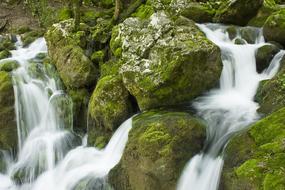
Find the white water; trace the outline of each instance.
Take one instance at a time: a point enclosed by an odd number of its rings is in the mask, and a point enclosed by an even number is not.
[[[81,139],[72,133],[72,100],[65,94],[56,78],[49,74],[50,66],[45,66],[36,60],[30,61],[40,53],[46,53],[47,49],[45,39],[41,38],[32,43],[28,48],[23,48],[20,41],[17,42],[17,49],[12,51],[12,57],[6,60],[15,60],[19,62],[20,67],[12,73],[14,86],[15,100],[15,106],[17,122],[19,149],[19,153],[14,162],[7,158],[5,159],[9,168],[5,174],[0,174],[0,190],[70,190],[76,187],[77,184],[86,179],[99,179],[106,178],[109,172],[119,161],[121,157],[128,138],[128,133],[132,125],[132,120],[131,118],[124,122],[115,133],[104,150],[100,150],[86,146],[86,137]],[[20,185],[13,180],[14,174],[19,174],[22,180]]]
[[[254,44],[235,45],[233,41],[229,39],[225,26],[214,24],[208,24],[206,25],[198,25],[210,40],[220,47],[222,54],[223,68],[220,80],[220,88],[210,92],[205,96],[197,99],[193,104],[199,114],[208,124],[207,131],[207,140],[203,152],[193,157],[187,164],[178,183],[177,190],[218,190],[220,178],[223,165],[223,160],[222,153],[227,143],[234,134],[245,129],[250,124],[257,120],[259,117],[256,111],[258,108],[258,104],[254,102],[254,97],[260,81],[266,79],[270,79],[275,75],[279,68],[281,60],[285,53],[281,51],[275,56],[270,65],[262,74],[258,74],[256,70],[256,65],[255,54],[257,49],[265,44],[261,29],[256,29],[256,40]],[[241,38],[239,31],[236,38]]]

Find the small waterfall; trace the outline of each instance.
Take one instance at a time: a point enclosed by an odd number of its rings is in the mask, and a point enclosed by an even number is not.
[[[72,100],[65,94],[59,81],[53,74],[52,65],[42,63],[42,60],[38,59],[39,54],[47,53],[46,43],[44,38],[39,38],[28,47],[23,49],[20,39],[16,44],[18,49],[11,51],[12,57],[4,60],[15,60],[20,64],[19,68],[12,72],[12,76],[14,87],[16,116],[17,121],[19,152],[17,158],[13,161],[5,157],[8,168],[5,174],[0,174],[0,190],[70,190],[76,187],[77,184],[86,179],[98,179],[102,181],[107,176],[109,172],[120,160],[128,138],[128,133],[132,126],[132,117],[124,122],[114,134],[106,148],[102,150],[86,146],[86,136],[82,140],[72,132],[73,125]]]
[[[242,37],[240,33],[240,29],[238,29],[236,36],[233,40],[230,39],[225,26],[214,24],[198,25],[198,26],[206,35],[210,40],[220,47],[222,54],[223,68],[220,80],[220,89],[213,90],[203,97],[197,99],[193,104],[197,111],[198,115],[202,117],[208,124],[207,133],[207,137],[204,149],[200,154],[193,157],[187,164],[178,183],[178,190],[217,190],[219,186],[219,181],[223,166],[223,158],[222,154],[225,147],[234,134],[244,129],[259,118],[257,112],[258,104],[254,102],[254,97],[260,81],[266,79],[270,79],[275,75],[279,68],[281,60],[285,53],[284,51],[281,51],[275,56],[270,65],[263,73],[258,74],[256,70],[256,65],[255,54],[258,48],[266,44],[263,37],[261,29],[250,28],[255,31],[255,44],[248,44]],[[246,44],[238,45],[234,43],[235,39],[240,39]]]

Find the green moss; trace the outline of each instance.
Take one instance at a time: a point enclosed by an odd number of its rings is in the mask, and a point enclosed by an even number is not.
[[[58,13],[58,20],[61,21],[69,19],[73,17],[73,13],[72,10],[67,7],[60,9]]]
[[[89,102],[89,106],[90,124],[88,128],[88,139],[89,143],[93,145],[96,144],[97,138],[101,136],[105,136],[107,140],[113,131],[124,121],[131,115],[133,110],[131,103],[129,99],[129,93],[123,85],[122,81],[120,77],[116,75],[109,75],[103,77],[99,80],[95,89],[93,92]]]
[[[44,31],[38,30],[40,31],[32,31],[25,33],[21,35],[21,39],[24,47],[27,46],[33,42],[38,38],[43,36],[44,35]]]
[[[18,68],[19,67],[19,63],[17,61],[11,60],[6,60],[8,61],[1,62],[0,65],[0,71],[4,71],[9,72],[13,71],[13,70]]]
[[[285,43],[285,23],[285,10],[281,10],[276,12],[275,12],[270,16],[269,16],[264,25],[263,30],[264,35],[267,40],[271,41],[275,41],[280,43],[284,45]]]
[[[195,154],[201,150],[205,136],[205,128],[199,119],[193,117],[187,113],[179,112],[171,112],[155,110],[151,111],[145,112],[133,118],[133,126],[129,134],[129,139],[119,166],[119,170],[112,171],[110,175],[110,180],[114,187],[119,190],[126,189],[149,189],[166,190],[175,189],[177,181],[187,161]],[[123,184],[129,184],[127,187]],[[111,176],[114,174],[114,178]]]
[[[106,55],[105,56],[105,51],[103,50],[98,51],[94,52],[91,56],[91,60],[94,62],[99,63],[103,62],[104,58]]]
[[[0,60],[3,59],[7,58],[11,56],[11,53],[7,50],[2,50],[4,51],[0,51]]]
[[[146,19],[150,17],[154,12],[154,10],[152,6],[143,4],[144,5],[142,5],[137,9],[135,13],[132,14],[132,16],[137,17],[141,19]]]
[[[12,50],[16,49],[15,45],[12,41],[8,36],[4,36],[2,37],[1,35],[0,40],[0,51],[7,50]]]
[[[233,164],[228,164],[228,161],[226,160],[227,175],[234,170],[236,175],[231,178],[226,178],[230,184],[234,184],[243,183],[247,187],[251,187],[251,189],[263,190],[276,189],[283,189],[285,184],[284,176],[285,154],[284,152],[285,148],[284,144],[285,140],[285,107],[267,116],[269,117],[264,118],[252,126],[249,130],[247,134],[252,139],[250,144],[248,141],[244,141],[244,138],[239,138],[235,139],[235,141],[245,145],[254,144],[254,146],[252,146],[250,155],[244,155],[240,160],[240,161]],[[234,152],[240,156],[239,144],[238,146],[230,144],[231,152]],[[223,189],[229,189],[234,190],[236,189],[241,190],[238,188],[233,188],[229,187]]]
[[[9,73],[2,71],[0,71],[0,108],[1,106],[0,115],[0,149],[9,150],[18,148],[17,147],[17,126],[15,121],[14,98],[14,93],[13,88],[12,79]]]

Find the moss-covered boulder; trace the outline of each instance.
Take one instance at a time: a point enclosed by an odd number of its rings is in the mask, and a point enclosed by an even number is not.
[[[285,107],[284,107],[258,122],[251,127],[247,133],[236,137],[230,142],[226,150],[225,167],[222,180],[221,189],[226,190],[280,190],[285,189],[285,173],[284,169],[285,161],[285,148],[284,144],[285,140]]]
[[[0,60],[3,59],[7,58],[11,56],[11,54],[8,50],[4,49],[6,50],[0,51]]]
[[[272,44],[268,44],[258,48],[258,49],[256,53],[256,68],[259,73],[260,73],[269,66],[269,65],[273,58],[280,50],[276,45]]]
[[[275,41],[280,43],[283,45],[285,45],[285,10],[280,10],[282,11],[278,11],[272,14],[266,21],[263,28],[264,37],[269,41]]]
[[[11,50],[15,49],[15,44],[14,44],[12,39],[11,36],[7,35],[1,36],[0,34],[0,51],[7,50]]]
[[[24,47],[28,46],[29,45],[33,42],[38,38],[43,36],[44,35],[44,31],[42,30],[32,30],[34,31],[29,31],[22,34],[21,35],[21,39]]]
[[[187,161],[202,149],[205,138],[205,128],[202,122],[187,113],[181,112],[150,111],[141,114],[133,118],[133,127],[129,134],[129,139],[122,158],[118,166],[113,169],[109,175],[109,180],[110,182],[116,190],[140,190],[145,189],[168,190],[172,190],[176,189],[176,183]]]
[[[276,0],[264,0],[262,5],[260,9],[259,9],[257,13],[248,23],[248,25],[258,27],[262,27],[266,21],[269,16],[273,13],[283,8],[282,7],[282,6],[278,4],[279,2]]]
[[[269,80],[262,81],[258,89],[256,96],[256,100],[260,105],[260,109],[259,107],[258,111],[264,114],[269,114],[285,106],[285,60],[284,57],[281,61],[281,68],[279,72],[278,72],[276,76]]]
[[[90,59],[86,56],[84,50],[80,47],[85,47],[86,43],[86,31],[73,32],[73,20],[69,20],[59,23],[53,25],[45,35],[47,42],[49,54],[55,64],[58,71],[66,87],[73,89],[74,88],[82,88],[94,85],[98,74],[97,70]]]
[[[111,75],[103,77],[99,80],[97,85],[90,99],[89,106],[89,110],[90,118],[94,122],[88,126],[88,140],[90,144],[94,145],[98,145],[99,140],[96,138],[101,138],[102,141],[102,136],[105,132],[107,134],[106,138],[108,138],[117,127],[131,115],[132,111],[132,107],[129,94],[127,90],[124,86],[122,80],[119,76]],[[99,133],[102,132],[102,134]]]
[[[0,149],[4,149],[8,150],[12,149],[17,148],[17,129],[15,113],[14,106],[14,94],[12,82],[12,79],[9,73],[2,71],[0,71],[0,108],[1,106],[0,115]]]
[[[204,34],[200,31],[193,21],[181,17],[175,21],[171,20],[163,11],[152,15],[150,19],[142,20],[135,18],[129,18],[114,28],[110,44],[113,54],[122,59],[123,64],[120,69],[123,79],[124,84],[129,91],[137,100],[141,110],[168,105],[178,104],[184,102],[189,101],[216,85],[222,69],[220,49],[207,39]]]
[[[19,63],[17,61],[13,60],[2,60],[4,61],[0,61],[0,71],[3,71],[10,72],[18,68],[19,67]]]
[[[252,17],[254,17],[257,13],[257,12],[262,5],[263,4],[263,0],[234,0],[236,1],[228,0],[224,0],[217,11],[215,16],[214,21],[223,23],[241,25],[246,25]]]

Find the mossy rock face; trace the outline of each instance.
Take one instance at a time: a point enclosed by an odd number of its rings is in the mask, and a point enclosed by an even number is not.
[[[232,140],[227,148],[226,153],[229,157],[225,157],[225,168],[222,180],[222,190],[270,190],[274,189],[279,190],[285,189],[285,174],[284,170],[285,160],[285,148],[284,144],[285,140],[285,106],[279,110],[273,113],[267,117],[261,120],[252,126],[247,133],[237,137]],[[238,156],[238,161],[233,162],[233,160],[237,160]]]
[[[0,60],[3,59],[7,58],[11,56],[11,53],[7,50],[2,50],[4,51],[0,51]]]
[[[259,107],[258,111],[264,114],[269,114],[285,106],[285,61],[284,57],[281,61],[281,68],[279,72],[278,72],[276,76],[269,80],[263,81],[260,85],[257,92],[256,96],[256,100],[260,105],[260,109]]]
[[[11,149],[17,148],[17,129],[15,113],[14,106],[14,93],[13,88],[12,79],[9,73],[2,71],[0,71],[0,108],[1,106],[0,115],[0,149],[10,150]]]
[[[264,37],[269,41],[275,41],[282,44],[283,45],[285,45],[285,10],[280,10],[282,11],[278,11],[272,14],[266,21],[263,28]]]
[[[111,132],[113,131],[130,116],[132,112],[132,108],[131,103],[129,98],[129,94],[127,90],[124,86],[122,80],[119,76],[111,75],[103,77],[99,80],[97,85],[90,99],[89,105],[89,109],[90,119],[94,120],[93,125],[89,125],[88,131],[89,139],[90,144],[94,144],[98,145],[98,141],[97,139],[100,135],[97,131],[107,131]]]
[[[96,79],[98,75],[98,71],[90,59],[86,56],[84,50],[80,47],[84,47],[86,44],[86,39],[84,39],[86,36],[86,31],[79,31],[75,33],[73,31],[73,20],[67,20],[53,25],[45,35],[47,42],[49,54],[55,64],[60,75],[66,87],[71,89],[78,88],[82,88],[95,85]]]
[[[161,10],[165,10],[171,13],[171,15],[180,16],[184,16],[194,21],[199,23],[206,22],[211,22],[215,14],[217,9],[220,5],[222,1],[204,0],[206,1],[194,0],[165,0],[161,1],[153,0],[148,0],[146,5],[149,5],[153,7],[153,9],[157,11]]]
[[[187,113],[181,112],[150,111],[141,114],[133,118],[133,126],[129,134],[129,139],[122,158],[118,166],[112,170],[109,176],[109,180],[115,189],[120,190],[138,190],[145,189],[168,190],[172,190],[176,189],[176,183],[187,161],[202,149],[205,138],[205,127],[200,121]]]
[[[29,31],[22,34],[21,35],[21,39],[24,47],[28,46],[29,45],[33,42],[38,38],[43,36],[44,35],[44,31],[42,30],[32,30],[34,31]]]
[[[13,40],[11,36],[7,35],[1,36],[0,34],[0,51],[7,50],[12,50],[16,49],[15,44],[14,45]]]
[[[264,0],[262,5],[261,7],[258,11],[256,15],[249,21],[248,25],[258,27],[262,27],[266,21],[269,16],[273,13],[283,8],[279,5],[277,1],[273,0]]]
[[[17,61],[13,60],[4,60],[0,62],[0,71],[3,71],[10,72],[18,68],[19,67],[19,63]]]
[[[219,48],[207,39],[203,33],[197,27],[194,22],[182,17],[175,21],[173,21],[162,11],[151,16],[150,19],[143,20],[135,18],[126,19],[123,23],[114,28],[110,44],[112,52],[122,59],[123,64],[120,69],[123,79],[124,84],[129,91],[137,100],[141,110],[163,106],[176,104],[189,101],[216,85],[219,79],[222,67]]]
[[[268,67],[274,56],[278,53],[280,49],[276,45],[272,44],[267,44],[269,45],[265,45],[259,48],[258,49],[256,53],[256,68],[259,73],[263,72],[262,71]]]
[[[257,12],[262,5],[263,4],[263,0],[237,0],[233,1],[229,0],[224,0],[221,5],[217,11],[214,20],[215,22],[219,22],[228,24],[245,25],[249,22],[249,20],[257,14]]]

